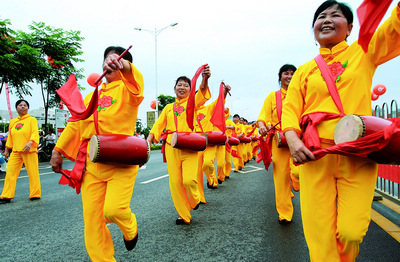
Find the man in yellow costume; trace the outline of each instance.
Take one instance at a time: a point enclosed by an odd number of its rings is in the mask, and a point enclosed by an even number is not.
[[[237,146],[232,146],[232,150],[235,151],[238,156],[239,157],[234,157],[232,160],[234,167],[234,172],[238,172],[238,171],[243,169],[244,168],[243,151],[243,144],[245,143],[241,143]],[[240,116],[237,114],[236,113],[233,117],[234,126],[235,128],[234,132],[235,132],[237,137],[239,137],[244,135],[243,126],[239,123],[240,119]]]
[[[85,226],[85,242],[88,253],[92,261],[116,261],[114,257],[114,246],[110,232],[106,224],[111,222],[117,224],[123,234],[123,238],[127,250],[131,250],[135,247],[138,237],[138,228],[135,214],[131,213],[130,203],[139,166],[113,163],[94,163],[86,156],[86,166],[82,178],[82,196],[83,214]],[[62,161],[61,153],[69,159],[75,160],[78,151],[84,151],[80,144],[84,145],[93,135],[110,134],[134,135],[136,121],[139,106],[143,99],[143,78],[141,74],[132,63],[132,56],[129,52],[124,55],[122,59],[118,61],[118,56],[125,52],[124,48],[111,46],[105,50],[104,57],[103,70],[108,72],[105,76],[107,83],[102,85],[99,94],[98,112],[84,120],[69,123],[55,146],[50,164],[55,172],[60,172]],[[84,103],[87,108],[93,92],[86,97]],[[96,115],[98,120],[93,119]]]
[[[232,147],[228,145],[229,149],[225,149],[225,162],[224,173],[225,179],[229,179],[232,167]],[[226,106],[225,111],[225,117],[226,121],[225,122],[226,126],[226,130],[225,133],[228,138],[233,136],[233,132],[235,131],[235,125],[233,121],[229,119],[230,113],[229,107],[228,109]]]

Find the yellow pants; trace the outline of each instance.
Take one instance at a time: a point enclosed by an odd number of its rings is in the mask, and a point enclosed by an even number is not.
[[[94,163],[87,159],[86,171],[83,176],[82,185],[82,195],[83,215],[85,226],[85,242],[87,251],[92,261],[116,261],[114,257],[114,248],[111,235],[106,223],[115,223],[121,230],[126,240],[132,240],[137,234],[138,230],[136,216],[131,212],[130,203],[138,170],[138,166],[119,165],[113,165]],[[121,237],[120,242],[124,241]]]
[[[288,221],[292,221],[293,211],[292,197],[291,184],[291,175],[290,162],[292,161],[289,149],[287,148],[278,148],[274,140],[272,144],[273,168],[273,172],[275,191],[276,208],[279,215],[279,219],[282,220],[284,219]]]
[[[217,177],[215,171],[215,166],[214,166],[217,149],[217,145],[208,145],[204,152],[203,165],[203,171],[207,178],[209,186],[217,187],[218,186],[218,182]]]
[[[237,171],[238,171],[239,167],[244,168],[243,153],[243,146],[240,146],[242,143],[237,146],[233,146],[232,145],[231,150],[236,150],[237,153],[240,158],[234,157],[232,157],[232,162],[234,166],[234,170]]]
[[[241,153],[242,159],[244,164],[245,163],[248,161],[247,152],[247,147],[248,143],[240,143],[238,146],[239,150]]]
[[[359,251],[359,246],[369,227],[371,210],[377,176],[377,169],[378,165],[366,159],[355,157],[349,157],[332,154],[300,166],[300,181],[301,189],[300,193],[301,209],[304,232],[312,261],[355,261]]]
[[[230,175],[230,174],[232,167],[232,157],[231,153],[229,153],[225,148],[225,164],[224,173],[225,177],[229,177]]]
[[[0,197],[12,199],[15,195],[16,183],[23,164],[25,165],[29,179],[30,185],[30,193],[29,198],[41,197],[41,187],[39,174],[38,163],[38,157],[37,153],[31,153],[15,152],[13,151],[10,156],[8,163],[4,185],[2,193]]]
[[[216,148],[217,169],[217,172],[218,180],[223,181],[225,181],[225,152],[226,150],[225,145],[217,145]]]
[[[247,152],[247,159],[248,161],[252,160],[252,142],[246,144]]]
[[[179,215],[185,222],[190,223],[191,217],[190,211],[199,204],[200,200],[199,186],[197,180],[198,152],[190,150],[184,150],[172,148],[170,145],[166,144],[165,150],[169,176],[169,182],[172,199],[175,207]]]
[[[199,153],[198,151],[198,159],[197,176],[198,186],[200,197],[200,201],[204,203],[206,203],[206,201],[204,191],[204,181],[203,168],[202,170],[203,163],[204,151],[200,151]]]
[[[253,158],[257,158],[257,151],[253,152],[253,149],[258,145],[257,141],[253,141],[251,142],[252,146],[252,150],[251,148],[252,152],[252,156]]]

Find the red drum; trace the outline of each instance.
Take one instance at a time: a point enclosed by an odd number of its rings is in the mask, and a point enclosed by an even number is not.
[[[386,127],[392,124],[392,122],[388,120],[372,116],[347,115],[340,119],[335,128],[334,133],[334,140],[336,144],[355,140],[362,137],[375,133],[382,130]],[[388,145],[383,148],[379,150],[369,154],[368,157],[379,164],[400,164],[400,133],[395,133],[391,138]]]
[[[190,149],[196,151],[201,151],[205,150],[208,143],[208,139],[206,134],[204,133],[200,135],[200,134],[188,132],[173,132],[171,136],[171,145],[173,148],[182,149]]]
[[[228,144],[232,146],[236,146],[239,145],[240,142],[238,138],[234,137],[228,137]]]
[[[106,163],[110,162],[117,163],[132,165],[143,165],[149,160],[151,148],[148,142],[144,139],[133,136],[123,135],[93,135],[90,140],[89,147],[89,157],[92,162]]]
[[[204,133],[207,135],[208,139],[208,144],[215,145],[225,145],[226,140],[226,136],[224,132],[220,131],[212,131]]]
[[[258,137],[254,136],[249,137],[251,138],[251,141],[258,141]]]
[[[286,138],[283,133],[284,132],[277,132],[275,135],[276,144],[278,148],[288,148],[288,144],[287,143]]]
[[[251,138],[250,137],[246,137],[242,136],[240,137],[238,137],[240,142],[243,143],[250,143],[251,142]]]

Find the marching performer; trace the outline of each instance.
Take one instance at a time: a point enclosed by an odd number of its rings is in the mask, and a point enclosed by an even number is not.
[[[171,147],[171,136],[173,132],[193,132],[187,123],[186,116],[189,95],[191,88],[196,88],[195,86],[191,87],[191,81],[188,77],[181,76],[176,81],[174,88],[176,96],[176,102],[167,105],[163,110],[150,132],[147,141],[157,143],[160,139],[164,129],[167,129],[162,138],[165,146],[165,155],[168,168],[169,178],[169,183],[172,199],[179,216],[176,222],[177,225],[190,224],[191,220],[190,209],[197,209],[201,202],[197,177],[198,157],[198,152],[190,149],[179,149]],[[209,66],[207,64],[202,72],[203,79],[200,90],[195,97],[195,110],[198,110],[210,97],[210,93],[208,87],[208,80],[211,75]]]
[[[316,161],[312,151],[332,146],[335,126],[341,117],[348,114],[371,115],[371,86],[374,73],[378,66],[400,54],[400,1],[396,6],[391,15],[369,39],[359,38],[358,42],[349,45],[346,41],[353,28],[353,13],[346,4],[330,0],[321,4],[314,14],[313,25],[314,36],[320,47],[318,56],[298,68],[291,81],[282,114],[282,125],[294,163],[300,164],[301,209],[304,232],[312,261],[355,261],[359,251],[359,246],[367,232],[371,217],[371,209],[377,176],[377,164],[366,158],[329,154]],[[370,10],[375,13],[369,13],[364,17],[374,17],[376,11],[385,1],[370,3],[365,0],[363,4],[370,5],[362,11]],[[366,24],[374,22],[367,19]],[[364,35],[362,29],[359,35]],[[359,21],[363,25],[365,21]]]
[[[285,224],[292,222],[293,210],[291,184],[291,177],[293,177],[292,184],[297,191],[299,187],[297,179],[294,178],[292,173],[297,169],[292,163],[289,149],[285,147],[278,148],[275,135],[272,140],[266,142],[272,143],[268,148],[272,147],[273,165],[273,172],[275,191],[276,208],[279,216],[279,223]],[[296,67],[290,64],[285,64],[279,69],[278,80],[281,86],[280,90],[276,92],[271,92],[266,98],[257,121],[259,127],[259,131],[262,136],[266,136],[270,132],[276,133],[281,131],[279,123],[281,118],[282,110],[282,104],[284,103],[289,84],[296,69]],[[271,131],[272,126],[277,126]]]
[[[9,159],[3,190],[0,196],[0,203],[9,203],[14,198],[17,180],[18,177],[23,164],[25,165],[28,174],[30,185],[30,191],[29,200],[37,200],[41,198],[41,189],[39,173],[37,149],[39,141],[38,121],[28,113],[29,105],[28,101],[22,99],[17,101],[15,105],[18,113],[18,117],[11,119],[9,126],[9,133],[4,154],[4,158],[7,159],[10,154],[9,151],[12,149],[11,155]]]
[[[230,147],[228,148],[230,149],[226,148],[225,153],[225,162],[224,173],[225,179],[229,179],[232,167],[232,151],[231,153],[232,147]],[[225,107],[225,116],[226,132],[225,130],[226,135],[228,138],[233,136],[233,134],[235,131],[235,125],[233,121],[229,119],[230,113],[230,112],[229,108]]]
[[[78,159],[74,168],[82,168],[83,174],[81,183],[83,214],[85,227],[84,232],[86,248],[92,261],[116,261],[114,257],[114,247],[111,235],[106,223],[115,223],[123,233],[123,239],[127,250],[131,250],[135,247],[138,237],[138,229],[136,217],[130,209],[130,203],[139,166],[113,163],[93,163],[85,154],[89,146],[88,141],[93,135],[110,134],[134,135],[137,116],[139,106],[143,99],[143,78],[141,74],[132,63],[132,56],[128,51],[121,60],[117,59],[126,50],[121,47],[109,46],[104,53],[103,70],[107,72],[105,76],[106,80],[99,92],[99,96],[97,111],[87,119],[69,123],[59,139],[53,151],[50,163],[54,172],[61,172],[63,160],[61,154],[74,161],[79,151]],[[88,109],[94,91],[85,98],[84,103]],[[84,157],[80,167],[77,167],[80,157]]]
[[[245,143],[241,143],[237,146],[232,146],[232,150],[239,156],[237,157],[233,157],[232,161],[234,166],[234,172],[238,172],[238,171],[243,169],[244,167],[243,154],[243,145],[241,145]],[[237,113],[233,116],[233,120],[235,129],[234,131],[237,137],[243,136],[244,134],[243,128],[241,124],[239,123],[240,119],[240,117]]]

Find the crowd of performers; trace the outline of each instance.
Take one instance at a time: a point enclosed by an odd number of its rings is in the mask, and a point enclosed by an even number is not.
[[[231,113],[223,104],[232,87],[221,83],[219,97],[205,107],[205,102],[211,98],[208,83],[211,73],[209,65],[200,67],[193,80],[183,76],[177,79],[174,88],[176,101],[166,106],[151,130],[146,143],[156,143],[162,139],[164,159],[167,163],[171,196],[178,215],[176,225],[188,225],[192,221],[191,211],[206,203],[205,184],[212,190],[231,176],[231,171],[240,172],[250,160],[264,161],[266,170],[272,160],[277,216],[277,222],[284,224],[291,223],[293,215],[293,191],[300,191],[301,212],[304,234],[309,250],[311,261],[355,261],[359,251],[359,246],[368,229],[374,190],[377,174],[377,164],[367,158],[354,155],[329,154],[325,156],[316,153],[334,146],[333,131],[340,118],[350,114],[365,116],[371,115],[371,104],[370,89],[374,72],[378,66],[400,54],[400,2],[396,6],[391,15],[367,40],[360,32],[360,40],[348,46],[346,40],[353,28],[353,13],[347,5],[333,0],[328,0],[321,4],[315,13],[312,25],[316,42],[320,45],[319,55],[297,69],[294,65],[286,64],[279,69],[278,78],[280,89],[268,95],[255,122],[251,124],[237,114],[233,115],[233,121],[228,118]],[[133,250],[138,239],[138,227],[135,214],[129,209],[139,165],[95,162],[89,157],[91,138],[96,135],[133,135],[139,106],[143,99],[143,77],[133,64],[131,54],[121,47],[110,47],[105,50],[103,67],[106,82],[80,102],[75,93],[77,89],[76,79],[70,79],[59,91],[60,96],[74,115],[56,144],[50,163],[54,171],[62,173],[60,183],[69,185],[81,193],[85,228],[85,242],[88,254],[93,261],[115,261],[113,241],[106,223],[116,223],[120,229],[127,250]],[[30,104],[23,99],[16,104],[19,117],[11,122],[7,149],[13,149],[7,171],[3,192],[0,198],[0,203],[9,203],[14,196],[16,181],[22,162],[27,166],[31,191],[30,199],[40,199],[41,193],[35,157],[37,145],[35,122],[27,113]],[[72,171],[62,169],[63,156],[76,162]],[[219,143],[210,143],[214,133],[225,138]],[[201,73],[202,81],[196,93],[196,80]],[[205,138],[204,134],[208,134],[209,143],[201,147]],[[184,145],[186,140],[193,147],[202,148],[195,150]],[[25,140],[12,139],[20,137]]]

